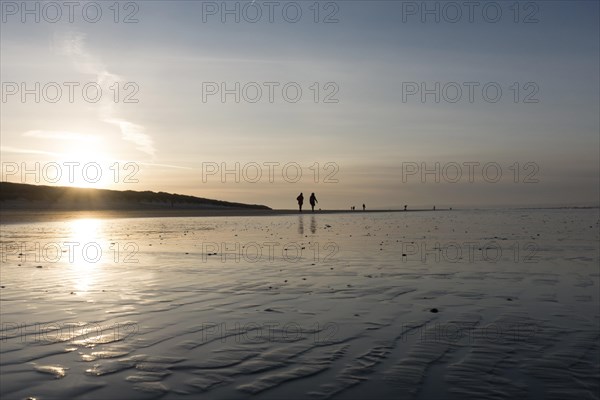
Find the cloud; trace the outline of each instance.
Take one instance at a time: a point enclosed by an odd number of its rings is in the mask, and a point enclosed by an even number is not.
[[[120,128],[121,133],[124,140],[134,143],[137,150],[141,151],[149,155],[154,156],[155,152],[154,144],[152,138],[148,135],[144,133],[144,128],[141,126],[122,119],[110,119],[105,119],[106,122],[116,125]]]
[[[195,168],[166,164],[148,163],[140,162],[139,164],[141,165],[153,167],[161,167],[177,169],[193,170]]]
[[[117,82],[122,83],[123,79],[108,70],[105,65],[98,60],[87,50],[85,45],[86,35],[76,32],[68,32],[59,37],[56,41],[55,48],[57,52],[70,58],[76,67],[81,73],[94,75],[97,83],[101,86],[103,93],[110,93],[110,86]],[[146,133],[143,126],[127,120],[116,111],[117,104],[113,102],[111,96],[104,96],[98,105],[100,119],[105,122],[118,126],[123,140],[133,143],[137,150],[154,157],[156,151],[152,137]]]
[[[99,138],[97,136],[78,133],[77,132],[61,131],[34,130],[30,130],[23,133],[23,136],[27,137],[31,137],[43,139],[62,140],[68,141],[93,142],[99,141]]]
[[[86,35],[75,32],[68,32],[60,35],[55,46],[55,50],[60,54],[69,57],[75,66],[81,73],[95,75],[97,83],[104,87],[122,79],[119,76],[108,71],[106,67],[89,52],[86,49],[85,43]]]
[[[64,156],[64,154],[33,149],[25,149],[8,146],[3,146],[1,147],[0,148],[0,153],[28,154],[45,155],[46,155],[54,157],[59,157]]]

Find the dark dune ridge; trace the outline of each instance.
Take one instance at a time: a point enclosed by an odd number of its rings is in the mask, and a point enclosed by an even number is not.
[[[265,205],[245,204],[163,192],[141,191],[122,191],[101,189],[45,186],[4,182],[0,182],[0,206],[4,209],[57,210],[109,210],[172,209],[231,209],[254,210],[272,210]]]

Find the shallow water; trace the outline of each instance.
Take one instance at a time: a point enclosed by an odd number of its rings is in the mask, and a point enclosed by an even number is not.
[[[120,219],[95,218],[2,226],[0,395],[3,399],[35,397],[40,399],[201,398],[229,399],[249,397],[272,399],[450,398],[517,398],[598,399],[600,371],[599,240],[599,209],[583,210],[507,210],[283,216]]]

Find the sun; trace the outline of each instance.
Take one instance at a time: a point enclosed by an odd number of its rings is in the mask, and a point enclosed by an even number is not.
[[[114,183],[114,177],[115,173],[113,165],[115,164],[114,160],[106,150],[104,145],[100,140],[87,143],[76,143],[65,145],[61,152],[62,156],[60,161],[61,169],[61,183],[67,186],[86,188],[105,188]]]

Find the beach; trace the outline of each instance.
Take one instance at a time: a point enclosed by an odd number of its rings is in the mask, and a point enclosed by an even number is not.
[[[600,0],[508,1],[90,1],[1,0],[0,213],[0,400],[600,400]]]
[[[42,209],[10,208],[8,209],[0,209],[0,221],[4,224],[61,221],[88,218],[152,218],[175,217],[235,217],[291,215],[300,215],[298,210],[273,209],[263,210],[227,208],[192,209],[178,208],[124,209],[92,210],[52,210]],[[338,214],[418,212],[431,211],[431,209],[424,209],[397,210],[317,210],[313,213],[309,209],[302,212],[307,215]],[[449,209],[438,209],[440,213]]]
[[[579,210],[499,210],[404,213],[366,213],[209,217],[137,218],[85,218],[2,225],[2,266],[1,395],[3,399],[209,398],[226,399],[251,397],[269,399],[452,398],[516,398],[597,399],[599,370],[598,209]]]

